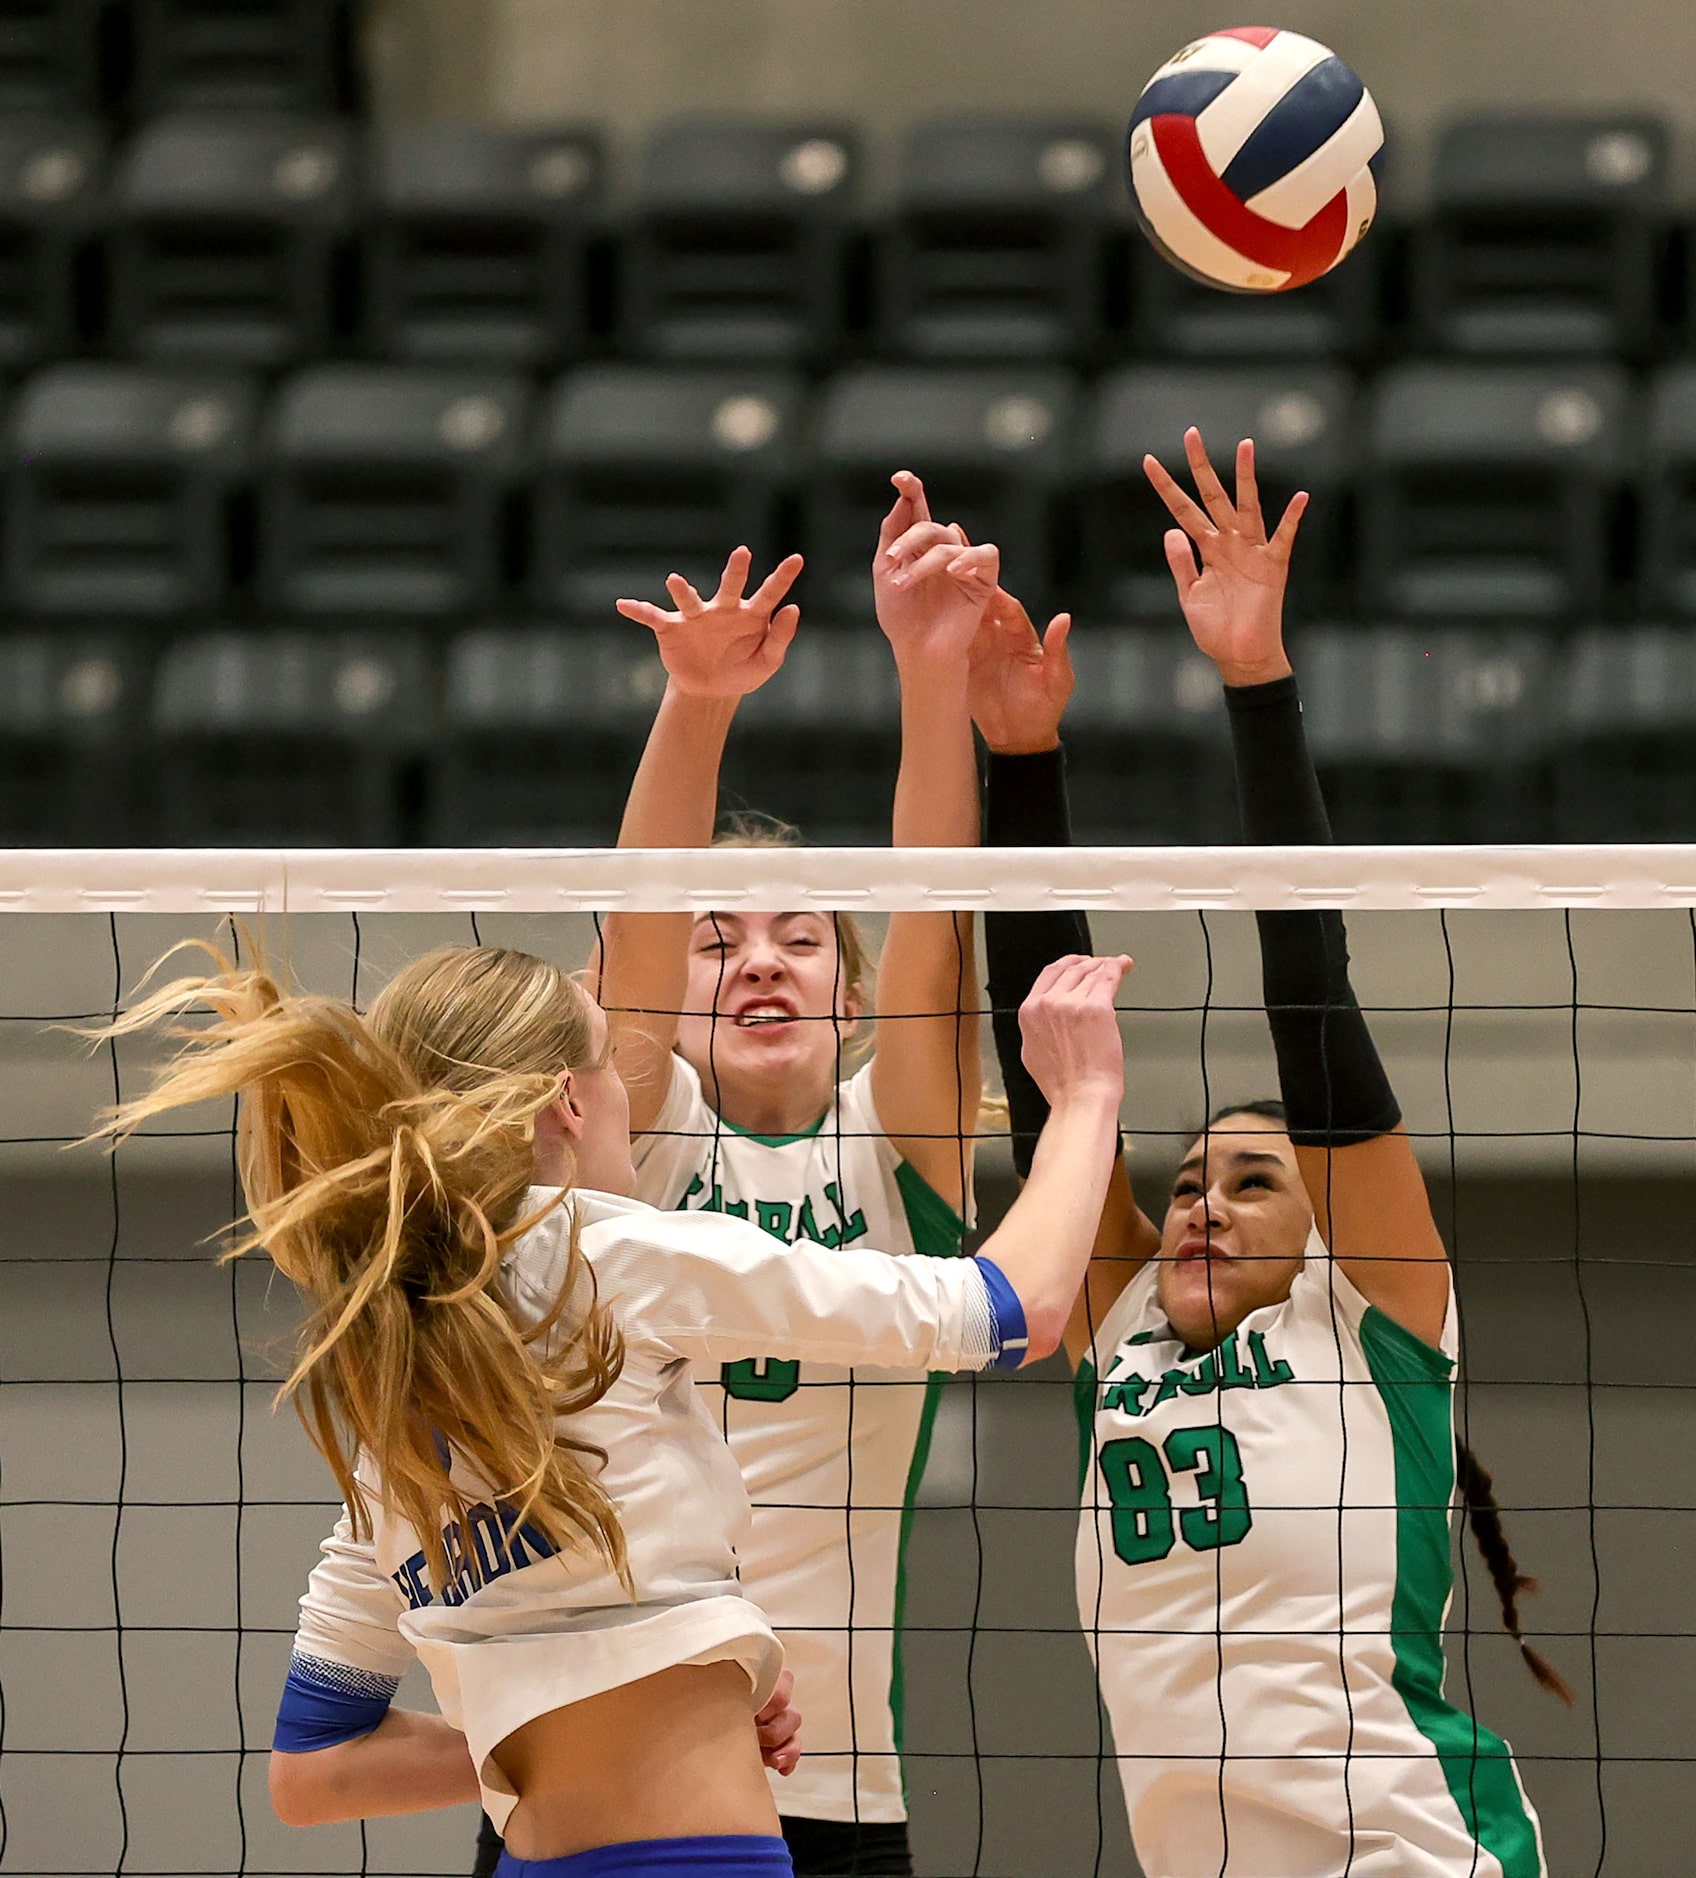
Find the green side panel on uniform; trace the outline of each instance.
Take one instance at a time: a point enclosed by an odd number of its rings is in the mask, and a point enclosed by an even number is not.
[[[945,1373],[933,1373],[928,1380],[921,1419],[904,1489],[893,1613],[891,1707],[897,1760],[904,1754],[904,1685],[903,1626],[907,1587],[907,1549],[918,1490],[926,1467],[942,1393],[950,1378]],[[916,1252],[925,1256],[954,1257],[964,1254],[965,1229],[963,1219],[906,1161],[900,1161],[894,1173]],[[905,1768],[901,1773],[905,1798]]]
[[[1077,1418],[1079,1438],[1078,1457],[1078,1491],[1080,1498],[1089,1479],[1093,1440],[1097,1374],[1093,1363],[1087,1356],[1080,1363],[1073,1380],[1073,1407]]]
[[[1499,1861],[1504,1878],[1544,1878],[1537,1838],[1506,1743],[1444,1699],[1443,1617],[1452,1586],[1450,1506],[1456,1480],[1451,1408],[1453,1362],[1373,1306],[1361,1320],[1361,1343],[1393,1433],[1397,1518],[1397,1566],[1391,1620],[1395,1666],[1392,1679],[1416,1728],[1435,1748],[1453,1799],[1475,1843]]]

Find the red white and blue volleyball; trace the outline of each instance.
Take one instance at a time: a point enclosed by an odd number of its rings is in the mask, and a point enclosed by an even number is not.
[[[1326,46],[1292,31],[1234,26],[1187,44],[1155,73],[1142,93],[1131,121],[1127,152],[1131,188],[1143,229],[1156,248],[1183,273],[1220,289],[1246,293],[1279,293],[1307,284],[1334,268],[1370,229],[1378,205],[1374,167],[1385,140],[1379,113],[1361,78]]]

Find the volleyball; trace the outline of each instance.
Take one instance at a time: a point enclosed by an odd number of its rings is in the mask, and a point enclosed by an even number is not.
[[[1358,75],[1328,48],[1293,31],[1246,26],[1220,30],[1185,46],[1156,71],[1139,98],[1127,135],[1129,183],[1144,233],[1167,260],[1194,279],[1232,293],[1275,293],[1306,285],[1335,267],[1366,234],[1375,216],[1377,197],[1373,166],[1384,141],[1377,106]]]

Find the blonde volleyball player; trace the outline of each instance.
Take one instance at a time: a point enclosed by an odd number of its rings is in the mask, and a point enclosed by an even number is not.
[[[1149,1878],[1542,1878],[1539,1830],[1506,1745],[1444,1699],[1442,1635],[1451,1587],[1450,1508],[1458,1485],[1516,1640],[1521,1577],[1503,1536],[1487,1476],[1454,1437],[1452,1393],[1457,1347],[1451,1274],[1397,1105],[1348,982],[1344,922],[1333,912],[1260,915],[1265,994],[1283,1101],[1227,1106],[1187,1150],[1160,1229],[1138,1213],[1122,1170],[1112,1186],[1090,1280],[1066,1336],[1091,1424],[1077,1561],[1080,1616],[1094,1648],[1138,1855]],[[1251,841],[1299,844],[1330,840],[1280,626],[1285,571],[1305,498],[1298,497],[1269,541],[1260,518],[1250,445],[1238,451],[1238,501],[1229,500],[1193,430],[1185,440],[1199,505],[1151,458],[1146,470],[1181,526],[1165,539],[1186,620],[1226,683],[1245,832]],[[1021,713],[991,726],[990,839],[1064,840],[1055,683],[1035,683],[1046,661],[1026,628]],[[1053,944],[1079,935],[991,916],[987,940],[995,1002],[1017,994]],[[1018,1139],[1041,1122],[1041,1095],[1002,1052]],[[1556,1672],[1521,1642],[1537,1680],[1564,1694]]]
[[[367,1020],[337,1001],[287,994],[263,972],[230,968],[164,988],[113,1027],[125,1033],[211,1006],[149,1093],[112,1118],[116,1136],[182,1104],[239,1094],[241,1165],[251,1228],[237,1250],[265,1250],[301,1291],[307,1314],[287,1390],[333,1471],[346,1508],[306,1591],[269,1772],[278,1814],[295,1825],[426,1810],[479,1799],[506,1831],[510,1878],[755,1878],[792,1872],[761,1762],[793,1757],[783,1716],[763,1744],[754,1718],[777,1689],[782,1653],[764,1614],[737,1587],[734,1552],[749,1511],[739,1471],[690,1379],[690,1365],[751,1352],[760,1360],[930,1368],[1010,1366],[1055,1347],[1082,1276],[1110,1170],[1123,1072],[1112,994],[1127,961],[1068,960],[1047,973],[1025,1008],[1027,1058],[1054,1110],[1027,1193],[977,1259],[927,1260],[779,1239],[725,1213],[663,1214],[634,1199],[627,1103],[599,1006],[554,966],[510,950],[449,948],[413,963],[386,988]],[[392,1708],[397,1681],[415,1657],[429,1670],[440,1716]]]
[[[639,1194],[657,1205],[744,1217],[809,1256],[873,1244],[895,1252],[955,1257],[962,1251],[980,1073],[974,969],[970,915],[894,913],[877,966],[877,1036],[868,1062],[844,1075],[842,1056],[871,1017],[871,960],[852,917],[727,911],[689,917],[617,916],[607,922],[600,986],[631,1095]],[[735,1452],[755,1506],[752,1530],[740,1554],[742,1584],[781,1635],[807,1726],[807,1757],[775,1790],[800,1873],[903,1874],[911,1871],[900,1763],[898,1638],[904,1511],[923,1464],[935,1394],[921,1365],[880,1366],[868,1375],[828,1358],[772,1361],[751,1347],[700,1367],[696,1376]],[[873,569],[878,618],[899,667],[902,739],[892,832],[898,845],[966,845],[977,841],[977,780],[967,695],[969,648],[997,579],[998,553],[931,519],[920,479],[900,473]],[[626,601],[620,611],[653,630],[669,679],[620,832],[621,846],[700,847],[713,840],[720,758],[738,701],[776,672],[797,621],[782,601],[801,563],[794,556],[746,600],[747,554],[739,549],[710,601],[673,578],[674,611]]]

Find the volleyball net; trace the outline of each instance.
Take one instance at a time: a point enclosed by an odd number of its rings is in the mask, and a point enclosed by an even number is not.
[[[173,942],[245,929],[304,986],[366,1004],[396,966],[441,942],[501,943],[581,966],[607,913],[811,909],[877,923],[891,911],[1088,910],[1098,949],[1136,957],[1119,996],[1128,1058],[1124,1129],[1140,1201],[1156,1217],[1189,1134],[1219,1104],[1276,1093],[1251,912],[1336,906],[1348,914],[1355,983],[1416,1142],[1455,1265],[1463,1336],[1458,1424],[1492,1469],[1518,1560],[1544,1587],[1522,1607],[1526,1631],[1576,1689],[1568,1712],[1526,1679],[1477,1554],[1460,1547],[1448,1648],[1450,1696],[1510,1739],[1560,1872],[1671,1873],[1696,1832],[1696,1573],[1696,1254],[1691,1225],[1696,1134],[1696,848],[924,851],[725,848],[701,852],[96,852],[0,855],[0,1052],[0,1876],[468,1872],[476,1823],[462,1811],[298,1832],[276,1824],[265,1793],[266,1755],[298,1597],[335,1510],[328,1472],[271,1399],[294,1312],[288,1289],[261,1259],[215,1264],[217,1233],[239,1208],[229,1109],[192,1112],[127,1141],[110,1160],[75,1143],[101,1107],[141,1089],[159,1044],[139,1038],[91,1051],[64,1027],[107,1020]],[[1071,1377],[1062,1360],[943,1386],[907,1529],[902,1595],[902,1753],[918,1871],[939,1878],[1136,1871],[1073,1588],[1078,1446]],[[1004,1136],[974,1140],[981,1231],[1014,1191]]]

